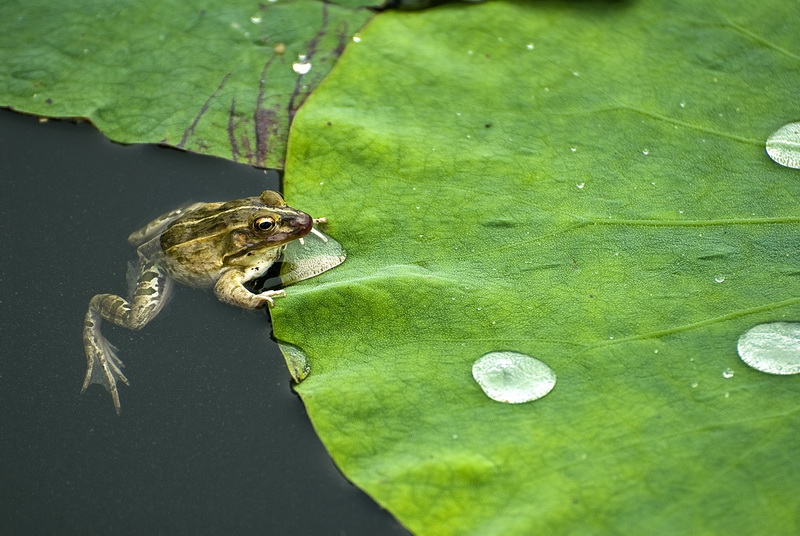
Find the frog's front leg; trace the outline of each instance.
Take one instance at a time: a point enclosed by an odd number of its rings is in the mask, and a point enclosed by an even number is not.
[[[279,297],[285,297],[287,293],[283,290],[269,290],[256,294],[248,290],[243,284],[251,279],[245,271],[237,270],[228,270],[217,280],[214,289],[216,295],[219,300],[229,304],[244,308],[253,309],[261,308],[267,305],[270,307],[274,306],[274,298]],[[255,267],[255,270],[263,272],[263,271]]]
[[[93,382],[104,386],[111,394],[116,412],[120,413],[120,401],[116,383],[118,379],[127,385],[128,381],[120,368],[125,366],[116,354],[116,349],[102,334],[100,329],[103,318],[117,325],[134,330],[140,329],[156,316],[166,302],[172,282],[157,264],[140,256],[137,282],[131,302],[119,296],[111,294],[102,294],[94,296],[91,300],[86,314],[83,335],[87,364],[87,370],[81,392],[82,394]]]

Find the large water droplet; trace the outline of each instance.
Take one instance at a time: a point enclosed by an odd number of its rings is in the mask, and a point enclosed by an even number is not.
[[[800,169],[800,122],[786,124],[778,129],[767,139],[766,146],[766,151],[770,158],[776,162],[787,167]]]
[[[743,362],[755,369],[767,373],[784,375],[800,373],[800,323],[794,322],[772,322],[757,325],[742,334],[738,341],[738,353]]]
[[[524,403],[543,397],[552,390],[556,382],[556,376],[553,370],[543,362],[524,354],[508,351],[499,351],[486,354],[480,358],[473,364],[472,371],[473,377],[487,396],[496,401],[508,403]]]
[[[306,236],[302,243],[298,240],[290,242],[284,250],[280,271],[280,281],[282,285],[288,285],[314,277],[343,263],[346,258],[346,253],[343,247],[337,241],[315,229],[313,233]]]

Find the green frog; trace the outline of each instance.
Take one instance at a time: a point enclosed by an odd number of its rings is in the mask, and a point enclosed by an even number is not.
[[[262,276],[279,257],[287,244],[312,232],[319,234],[313,226],[325,219],[314,220],[308,214],[287,206],[279,193],[267,190],[258,197],[250,197],[228,202],[198,203],[169,212],[130,235],[128,242],[137,247],[139,261],[135,284],[130,301],[114,294],[98,294],[91,299],[85,319],[83,335],[87,364],[87,370],[81,393],[94,383],[104,386],[111,394],[116,412],[121,413],[117,381],[130,384],[120,368],[124,366],[116,353],[116,348],[105,339],[100,330],[102,319],[132,330],[141,329],[157,315],[166,303],[174,281],[195,287],[213,287],[218,300],[247,309],[254,309],[274,305],[274,298],[286,296],[285,290],[269,290],[254,294],[243,285]]]

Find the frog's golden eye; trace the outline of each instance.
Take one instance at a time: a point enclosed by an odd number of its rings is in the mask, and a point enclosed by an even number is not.
[[[259,217],[254,222],[254,226],[255,230],[263,232],[272,230],[275,226],[276,223],[274,219],[270,217]]]

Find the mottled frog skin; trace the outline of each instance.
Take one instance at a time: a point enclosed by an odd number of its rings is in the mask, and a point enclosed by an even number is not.
[[[174,281],[195,287],[213,287],[216,295],[223,302],[249,309],[274,305],[274,298],[286,295],[284,290],[269,290],[256,294],[247,289],[243,284],[262,276],[280,256],[285,245],[312,232],[314,221],[308,214],[287,206],[280,194],[268,190],[257,196],[226,202],[200,203],[171,211],[130,235],[129,242],[138,247],[138,273],[130,301],[114,294],[98,294],[91,299],[85,319],[83,335],[87,367],[82,393],[93,383],[103,385],[111,394],[116,412],[121,413],[117,381],[129,383],[122,371],[123,364],[116,353],[116,348],[105,339],[100,330],[102,319],[132,330],[141,329],[157,315],[166,302]]]

